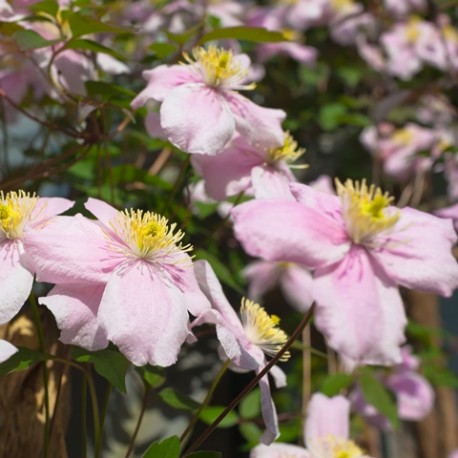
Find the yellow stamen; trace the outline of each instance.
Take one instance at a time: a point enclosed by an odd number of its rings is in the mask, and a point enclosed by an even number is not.
[[[325,456],[335,458],[360,458],[364,456],[363,452],[353,441],[341,438],[336,437],[332,435],[328,435],[327,437],[321,438],[312,446],[314,450],[318,450]]]
[[[180,230],[175,232],[176,224],[174,223],[169,226],[167,218],[152,212],[143,212],[143,210],[135,210],[131,209],[119,212],[111,224],[114,231],[125,242],[129,248],[128,254],[136,257],[153,261],[159,256],[163,259],[163,257],[172,254],[188,252],[192,250],[191,244],[183,245],[180,242],[185,234]],[[189,258],[183,256],[183,260],[187,261]]]
[[[453,26],[449,25],[445,25],[442,29],[443,36],[448,40],[455,42],[455,43],[458,42],[458,33],[456,29]]]
[[[356,3],[352,0],[332,0],[331,3],[334,10],[335,11],[340,12],[344,12],[348,10],[353,9]]]
[[[273,356],[277,353],[286,342],[288,338],[285,332],[278,327],[280,321],[279,317],[275,315],[269,316],[263,307],[249,299],[243,298],[240,311],[241,319],[245,332],[252,343],[260,348],[267,354]],[[290,356],[290,352],[286,351],[279,360],[284,361],[288,360]]]
[[[410,17],[405,30],[407,41],[411,44],[417,43],[416,42],[420,36],[420,30],[418,26],[422,19],[417,16],[413,16],[411,17]]]
[[[206,84],[217,87],[222,86],[229,86],[238,89],[243,89],[247,90],[254,89],[255,84],[239,85],[248,76],[248,69],[243,67],[241,61],[235,59],[232,50],[228,50],[211,45],[207,49],[203,47],[194,48],[192,52],[192,57],[187,53],[183,53],[184,58],[189,64],[193,64],[197,63]]]
[[[39,198],[34,194],[27,193],[20,189],[18,192],[12,191],[5,194],[0,190],[0,239],[17,239],[21,237],[25,225],[31,218],[32,213],[35,208]]]
[[[282,146],[276,148],[272,148],[268,150],[269,158],[271,162],[275,162],[283,160],[289,163],[296,161],[300,157],[305,153],[305,149],[301,148],[298,148],[298,144],[287,130],[284,137],[284,142]],[[304,168],[309,166],[304,164]]]
[[[394,133],[392,137],[392,140],[396,143],[400,145],[405,146],[409,145],[414,139],[414,133],[411,129],[405,128],[401,128],[403,129],[397,129]]]
[[[365,181],[353,183],[353,180],[347,180],[344,185],[337,179],[336,184],[337,192],[342,201],[343,209],[343,216],[347,229],[349,235],[354,243],[369,245],[377,234],[388,230],[394,226],[400,217],[399,212],[389,210],[387,215],[387,207],[392,203],[393,199],[388,193],[382,193],[381,189],[372,184],[369,188]]]

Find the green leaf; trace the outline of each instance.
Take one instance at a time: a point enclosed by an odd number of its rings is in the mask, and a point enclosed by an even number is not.
[[[321,127],[325,130],[332,130],[339,126],[342,123],[343,119],[347,112],[347,108],[343,105],[339,103],[331,103],[322,107],[319,112],[318,121]]]
[[[147,365],[142,367],[137,368],[137,370],[141,375],[144,381],[152,388],[156,388],[162,385],[165,381],[164,369],[159,367],[151,366]]]
[[[85,352],[84,350],[75,348],[73,354],[77,353],[74,359],[78,362],[84,362],[93,363],[95,371],[104,378],[121,392],[126,393],[125,377],[129,365],[128,361],[120,352],[108,349],[102,350],[95,352]]]
[[[237,284],[228,268],[215,256],[207,251],[202,249],[200,249],[195,252],[195,259],[205,259],[210,263],[216,274],[221,281],[229,286],[241,294],[244,294],[242,288]]]
[[[256,27],[234,26],[211,31],[203,35],[203,36],[199,41],[200,44],[210,41],[217,40],[234,39],[260,43],[288,41],[287,35],[281,32],[271,31],[261,27]]]
[[[240,416],[244,419],[251,419],[255,418],[259,415],[261,410],[260,391],[259,389],[253,389],[241,402],[239,408],[239,412]]]
[[[194,452],[185,455],[185,458],[222,458],[222,454],[221,452],[209,451],[196,451],[198,452]]]
[[[34,12],[35,13],[46,13],[55,18],[59,9],[59,6],[56,0],[45,0],[33,4],[29,6],[30,10]]]
[[[176,392],[172,387],[168,387],[160,391],[159,395],[163,402],[172,407],[177,409],[184,410],[196,410],[200,404],[193,400],[193,399],[182,393]]]
[[[206,406],[202,411],[199,416],[200,420],[209,425],[213,423],[220,414],[224,411],[225,407],[223,406]],[[235,411],[230,411],[218,425],[218,428],[226,428],[231,427],[237,424],[239,420],[238,416]]]
[[[85,35],[99,33],[132,33],[131,30],[107,23],[101,21],[97,19],[90,16],[80,14],[77,12],[72,14],[68,17],[68,21],[71,29],[73,38],[78,38]]]
[[[89,94],[94,96],[98,95],[107,100],[112,97],[127,97],[132,98],[135,94],[135,93],[126,88],[120,86],[105,82],[99,81],[88,81],[84,83]]]
[[[13,39],[15,39],[22,50],[28,50],[37,49],[45,47],[50,46],[60,41],[61,40],[47,40],[37,33],[31,30],[17,30],[13,35]]]
[[[251,447],[258,444],[260,440],[262,433],[261,429],[257,425],[253,423],[248,422],[244,422],[239,424],[239,430],[240,432],[248,442]]]
[[[47,355],[43,353],[36,351],[30,349],[25,347],[19,347],[19,350],[7,360],[0,364],[0,375],[5,375],[9,373],[24,370],[28,368],[34,364],[47,359]]]
[[[374,375],[373,371],[367,368],[361,368],[359,371],[359,382],[366,402],[373,406],[392,423],[393,427],[397,427],[399,423],[397,412],[397,405],[394,398],[379,379]]]
[[[173,436],[160,441],[156,441],[151,444],[143,455],[143,458],[179,458],[180,452],[180,441],[178,436]]]
[[[67,49],[84,50],[92,51],[98,53],[102,53],[110,55],[120,60],[124,60],[124,56],[118,52],[110,48],[104,46],[94,41],[87,39],[77,39],[69,42],[66,47]]]
[[[331,397],[337,395],[343,389],[347,388],[353,382],[353,378],[350,374],[338,373],[340,374],[329,375],[324,381],[321,387],[320,391],[327,396]]]
[[[162,42],[157,42],[153,44],[147,48],[154,53],[159,59],[164,59],[166,58],[177,51],[177,46],[173,44]]]

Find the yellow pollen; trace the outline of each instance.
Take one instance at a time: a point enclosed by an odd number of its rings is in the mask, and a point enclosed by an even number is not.
[[[421,20],[418,16],[413,16],[411,17],[410,17],[406,27],[406,32],[405,30],[407,41],[411,44],[417,43],[416,42],[420,36],[420,30],[418,26]]]
[[[442,32],[444,36],[446,39],[454,42],[458,42],[458,33],[456,29],[452,26],[450,25],[446,25],[442,28]]]
[[[241,319],[245,332],[252,343],[260,348],[267,354],[273,356],[277,353],[286,342],[288,338],[285,332],[278,327],[280,321],[279,317],[275,315],[269,316],[263,307],[249,299],[243,298],[240,311]],[[286,361],[290,358],[290,352],[286,351],[279,360]]]
[[[268,152],[269,158],[271,162],[275,162],[283,160],[289,163],[296,161],[300,157],[305,153],[305,149],[301,148],[298,148],[298,145],[289,132],[285,132],[284,141],[283,145],[279,147],[269,149]],[[309,166],[304,164],[301,168],[306,168]]]
[[[338,12],[344,12],[349,9],[352,9],[356,3],[352,0],[331,0],[331,3],[334,10]]]
[[[319,439],[315,445],[314,443],[314,449],[320,450],[321,455],[332,458],[362,458],[364,455],[363,451],[356,445],[353,441],[333,436],[332,434],[327,436]]]
[[[175,232],[176,224],[168,225],[168,220],[164,217],[155,213],[130,209],[119,212],[111,223],[112,228],[115,232],[128,246],[128,254],[135,257],[153,261],[160,257],[162,261],[165,256],[173,254],[183,254],[192,250],[192,246],[188,244],[184,246],[180,243],[185,234],[180,230]],[[188,261],[189,257],[183,255],[183,260]]]
[[[27,193],[20,189],[18,192],[12,191],[5,194],[0,190],[0,239],[17,239],[21,237],[25,224],[29,221],[38,201],[38,197],[34,194]]]
[[[414,134],[412,130],[407,128],[403,128],[401,129],[397,129],[393,135],[392,140],[396,143],[400,145],[405,146],[409,145],[414,139]]]
[[[233,54],[232,50],[228,50],[211,45],[207,49],[203,47],[194,48],[192,52],[192,57],[187,53],[183,53],[184,59],[190,64],[197,64],[207,85],[218,87],[223,86],[231,87],[237,89],[243,89],[247,90],[254,89],[255,84],[243,85],[239,84],[248,76],[248,69],[243,67],[242,62],[236,59]]]
[[[336,184],[337,192],[342,201],[342,206],[343,218],[345,222],[348,233],[353,242],[359,244],[370,245],[377,234],[388,230],[394,226],[398,220],[400,215],[398,211],[386,211],[388,206],[392,203],[393,199],[388,193],[382,193],[381,189],[372,185],[368,187],[365,181],[353,183],[353,180],[347,180],[344,185],[337,179]]]

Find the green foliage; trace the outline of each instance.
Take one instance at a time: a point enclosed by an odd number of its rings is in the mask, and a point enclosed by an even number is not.
[[[186,395],[177,391],[170,387],[167,387],[159,392],[159,396],[163,402],[172,407],[181,410],[187,410],[194,411],[199,407],[199,403],[193,400],[193,399]]]
[[[254,419],[260,415],[261,411],[260,389],[254,389],[244,397],[239,406],[239,411],[240,417],[246,420]]]
[[[203,35],[199,42],[201,44],[210,41],[229,39],[234,39],[259,43],[276,42],[287,41],[286,35],[281,32],[267,30],[266,28],[255,27],[233,26],[235,27],[230,27],[213,30]]]
[[[165,372],[163,368],[152,366],[147,365],[145,366],[136,368],[140,374],[147,385],[152,389],[157,388],[164,384],[165,380]]]
[[[143,455],[143,458],[179,458],[180,454],[180,441],[177,436],[173,436],[160,441],[156,441],[151,444],[148,448]]]
[[[30,349],[25,347],[19,347],[18,351],[7,360],[0,364],[0,375],[5,375],[9,373],[24,370],[29,368],[33,365],[39,362],[47,360],[49,358],[46,354],[36,351]]]
[[[13,33],[13,39],[17,42],[19,47],[24,51],[42,48],[50,46],[59,42],[61,40],[48,40],[44,38],[36,32],[32,30],[18,30]]]
[[[222,458],[222,454],[220,452],[210,451],[199,451],[188,454],[185,455],[185,458]]]
[[[326,395],[331,397],[337,395],[344,389],[348,388],[352,384],[353,380],[353,376],[348,374],[338,373],[327,376],[324,380],[323,384],[321,385],[320,392]]]
[[[203,422],[209,425],[213,423],[220,414],[224,411],[225,407],[223,406],[208,406],[203,409],[198,418]],[[219,423],[218,428],[226,428],[231,427],[238,423],[239,419],[237,414],[233,410],[225,416],[223,420]]]

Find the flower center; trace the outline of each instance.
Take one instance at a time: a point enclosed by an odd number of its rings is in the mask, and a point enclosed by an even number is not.
[[[380,233],[388,230],[395,225],[400,216],[398,211],[391,211],[386,209],[394,199],[386,193],[382,193],[381,189],[372,185],[368,187],[365,181],[353,183],[353,180],[347,180],[344,185],[337,179],[336,184],[337,192],[342,201],[343,218],[345,222],[348,233],[353,242],[357,244],[368,244],[372,241],[373,237]]]
[[[241,319],[245,332],[252,343],[260,348],[267,354],[273,356],[277,353],[286,342],[288,338],[285,332],[278,327],[280,320],[278,316],[272,315],[268,315],[264,308],[249,299],[243,298],[240,311]],[[288,360],[290,356],[290,352],[285,352],[279,360],[284,361]]]
[[[17,192],[13,191],[5,194],[0,190],[0,239],[17,239],[21,237],[25,225],[31,218],[32,213],[38,201],[38,197],[34,194],[27,193],[22,190]]]
[[[180,242],[185,234],[180,230],[175,232],[176,224],[168,225],[168,220],[164,217],[155,213],[131,209],[119,212],[111,224],[114,231],[127,245],[129,249],[129,254],[135,257],[148,260],[153,261],[159,256],[162,258],[167,255],[179,253],[183,254],[192,250],[192,246],[189,244],[183,246]],[[187,256],[183,256],[183,260],[190,260]]]
[[[283,160],[289,163],[296,161],[300,157],[305,153],[305,149],[299,148],[297,142],[293,138],[288,131],[285,132],[284,141],[283,145],[279,147],[269,149],[268,152],[269,158],[271,162],[275,162]]]
[[[234,57],[232,50],[227,50],[211,45],[207,49],[203,47],[194,48],[192,52],[192,56],[194,60],[186,53],[183,54],[186,61],[191,64],[196,63],[203,77],[206,84],[217,87],[223,86],[241,89],[252,89],[256,86],[254,84],[241,86],[240,83],[248,76],[248,69],[242,65],[242,62]]]
[[[319,439],[314,450],[319,451],[315,456],[330,458],[360,458],[364,456],[363,451],[352,441],[330,435]]]
[[[355,8],[355,2],[352,0],[332,0],[331,3],[334,10],[334,11],[339,12],[346,12]]]
[[[396,143],[401,146],[406,146],[410,144],[414,139],[414,135],[413,131],[407,128],[403,128],[401,129],[397,129],[393,135],[392,140]]]
[[[421,20],[418,16],[414,16],[410,18],[409,19],[405,31],[407,42],[414,45],[420,36],[420,30],[418,26]]]

